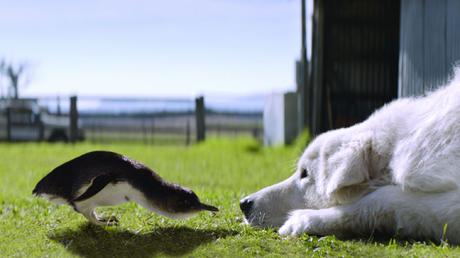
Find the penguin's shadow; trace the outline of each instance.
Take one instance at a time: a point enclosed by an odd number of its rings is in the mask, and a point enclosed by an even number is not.
[[[194,229],[186,227],[170,227],[158,228],[148,233],[141,233],[137,234],[129,231],[113,230],[107,230],[87,223],[76,229],[60,231],[55,232],[48,235],[49,239],[62,245],[68,250],[77,255],[85,257],[149,257],[158,254],[163,254],[171,256],[178,256],[186,254],[192,251],[200,245],[214,241],[218,239],[238,234],[238,232],[224,229]]]

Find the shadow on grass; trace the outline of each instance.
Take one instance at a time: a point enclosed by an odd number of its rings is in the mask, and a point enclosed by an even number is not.
[[[68,250],[77,255],[85,257],[149,257],[158,254],[164,254],[174,256],[184,255],[192,251],[199,246],[228,236],[236,235],[238,232],[222,229],[207,230],[201,229],[193,229],[186,227],[176,227],[158,228],[151,232],[143,234],[141,233],[137,234],[133,232],[127,231],[108,230],[89,224],[84,224],[80,228],[72,230],[67,230],[54,232],[48,236],[51,240],[61,244]]]
[[[432,246],[439,246],[446,245],[448,241],[446,242],[439,239],[427,239],[421,238],[417,239],[399,236],[394,234],[384,233],[379,232],[369,236],[361,236],[339,237],[333,236],[337,239],[341,241],[352,241],[361,242],[367,244],[375,245],[378,244],[386,246],[394,246],[405,247],[410,246],[416,244],[424,244]]]
[[[262,149],[261,144],[252,144],[245,147],[246,152],[254,154],[256,154],[260,153]]]

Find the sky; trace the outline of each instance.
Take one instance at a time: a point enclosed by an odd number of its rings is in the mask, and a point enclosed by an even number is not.
[[[96,96],[191,97],[203,94],[246,95],[295,90],[295,61],[300,55],[300,0],[83,0],[75,1],[39,0],[18,0],[12,1],[0,0],[0,56],[14,62],[24,62],[28,64],[27,86],[20,91],[21,96],[88,95]]]

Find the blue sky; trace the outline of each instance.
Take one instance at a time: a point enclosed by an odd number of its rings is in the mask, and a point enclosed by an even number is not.
[[[221,94],[244,95],[295,90],[295,77],[294,62],[300,55],[300,0],[112,0],[82,0],[76,1],[30,0],[0,1],[0,56],[10,60],[27,61],[30,65],[29,82],[22,95],[66,95],[70,94],[122,96],[163,96],[190,97],[202,94]]]

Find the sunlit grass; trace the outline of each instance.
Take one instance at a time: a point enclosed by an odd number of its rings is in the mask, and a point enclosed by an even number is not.
[[[102,145],[80,143],[75,145],[51,144],[0,144],[0,257],[75,256],[98,257],[140,257],[164,255],[173,256],[177,255],[218,257],[223,256],[239,257],[252,256],[342,256],[349,257],[404,256],[415,257],[460,256],[460,250],[446,245],[436,246],[431,244],[415,243],[408,244],[395,241],[377,242],[365,240],[341,241],[331,237],[321,238],[305,235],[299,238],[282,238],[273,230],[255,229],[242,224],[238,201],[243,196],[285,178],[291,174],[304,141],[287,148],[264,148],[250,138],[238,139],[211,139],[207,143],[190,146]],[[110,150],[122,153],[147,164],[167,180],[192,188],[204,202],[218,206],[221,211],[215,215],[205,212],[187,221],[174,221],[149,212],[133,203],[102,209],[102,213],[115,215],[121,220],[118,227],[97,227],[89,225],[83,217],[66,206],[57,206],[43,200],[31,197],[31,192],[36,182],[56,166],[82,153],[98,149]]]

